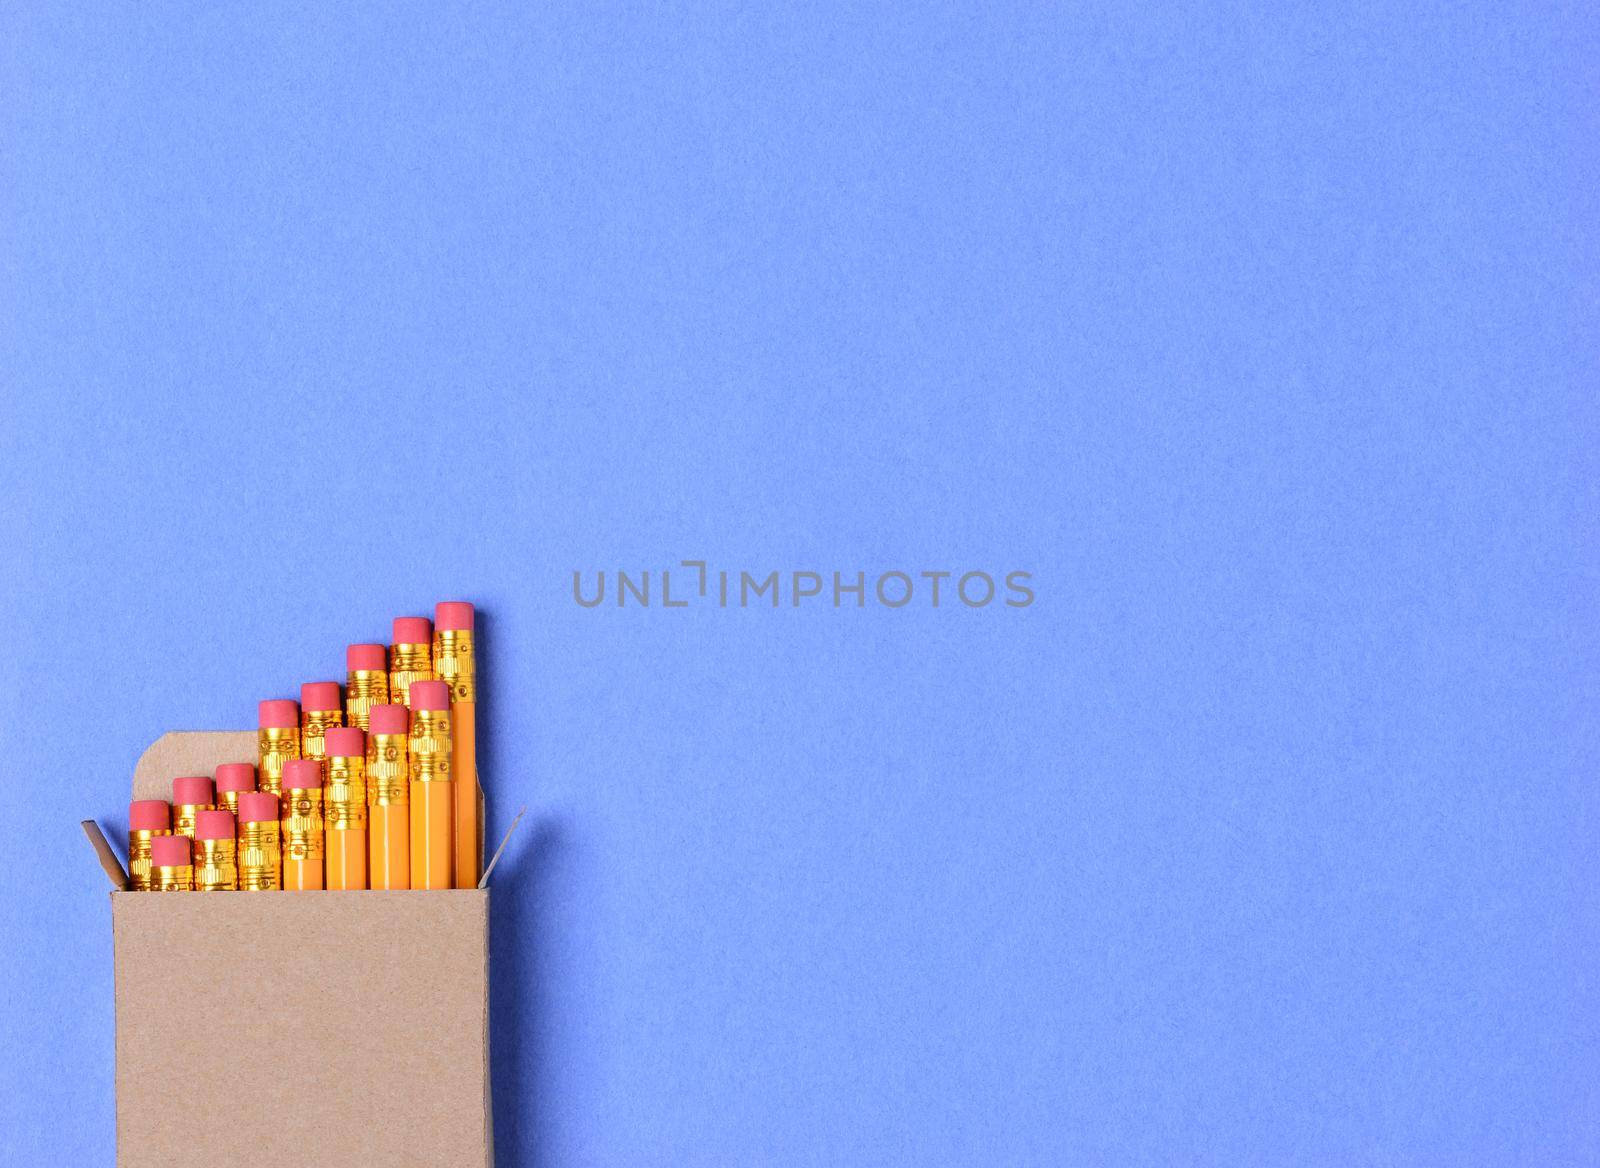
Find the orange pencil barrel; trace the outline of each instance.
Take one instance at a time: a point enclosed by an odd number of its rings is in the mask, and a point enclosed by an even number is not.
[[[165,800],[139,800],[131,803],[129,815],[129,842],[128,846],[130,889],[134,891],[148,891],[152,889],[153,871],[151,847],[153,840],[157,837],[170,835],[171,808]]]
[[[381,704],[370,708],[367,744],[367,782],[369,817],[369,882],[372,889],[410,889],[410,822],[408,738],[411,714],[403,705]]]
[[[271,699],[260,702],[258,708],[258,789],[277,795],[281,793],[281,778],[285,764],[289,761],[301,757],[301,731],[299,707],[296,702],[286,699]]]
[[[327,891],[362,890],[367,889],[367,828],[340,828],[328,827],[327,832],[326,857]]]
[[[326,733],[326,770],[323,788],[326,844],[327,886],[328,890],[360,890],[368,888],[368,816],[365,761],[366,749],[365,734],[357,728],[329,728]]]
[[[453,886],[454,794],[451,779],[450,699],[448,686],[439,680],[417,681],[411,685],[412,717],[409,741],[411,837],[411,888],[416,889],[447,889]]]
[[[454,839],[454,888],[476,888],[481,877],[482,861],[482,802],[478,785],[475,755],[475,702],[464,702],[453,705],[451,715],[453,763]]]
[[[409,690],[413,682],[434,679],[432,655],[432,627],[428,619],[420,617],[403,617],[393,620],[393,640],[389,652],[389,693],[391,702],[413,708]]]
[[[405,804],[382,803],[371,805],[369,824],[369,879],[371,888],[381,890],[403,890],[411,888],[410,829],[409,796]]]
[[[370,732],[370,711],[375,706],[389,704],[390,694],[386,647],[379,644],[352,644],[347,647],[346,724]]]
[[[280,813],[280,834],[283,863],[283,888],[290,891],[321,890],[325,887],[325,829],[323,780],[324,762],[319,759],[291,759],[284,763]]]
[[[435,673],[451,690],[452,783],[454,788],[453,885],[457,888],[476,888],[481,875],[482,855],[481,803],[475,753],[476,672],[474,638],[475,610],[468,602],[441,602],[435,608],[433,657]]]
[[[452,784],[447,781],[413,782],[410,863],[412,887],[418,889],[450,889],[453,879],[451,830],[454,812]]]

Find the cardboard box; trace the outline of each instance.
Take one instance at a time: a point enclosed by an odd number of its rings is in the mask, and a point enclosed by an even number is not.
[[[316,1168],[379,1164],[410,1168],[488,1168],[493,1161],[488,1050],[488,882],[474,890],[151,894],[122,891],[115,857],[101,852],[116,889],[111,893],[115,964],[117,1164],[123,1168],[199,1168],[241,1162]],[[167,798],[178,774],[212,774],[218,763],[254,759],[257,735],[250,731],[168,733],[147,751],[135,769],[133,798]]]

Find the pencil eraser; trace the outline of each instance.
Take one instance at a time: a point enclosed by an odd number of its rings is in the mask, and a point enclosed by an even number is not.
[[[302,685],[300,702],[302,710],[307,712],[314,711],[321,712],[342,710],[342,696],[339,684],[335,682],[311,682]]]
[[[371,707],[369,714],[369,728],[371,733],[389,735],[407,735],[409,731],[409,710],[404,705],[388,704]]]
[[[206,776],[188,776],[175,778],[173,782],[173,803],[179,805],[203,806],[213,804],[215,800],[213,782],[211,778]]]
[[[233,839],[235,835],[235,826],[233,813],[225,809],[199,811],[196,815],[195,826],[195,839],[200,840],[212,840]]]
[[[434,624],[441,631],[459,631],[472,632],[474,623],[474,606],[469,602],[451,601],[436,604]]]
[[[254,765],[247,763],[225,763],[217,766],[215,774],[215,786],[218,791],[243,792],[256,790],[256,771]]]
[[[188,836],[180,835],[155,836],[151,842],[151,858],[153,866],[164,867],[173,867],[192,864],[191,842]]]
[[[408,689],[412,710],[448,711],[450,707],[450,688],[447,682],[435,680],[413,681]]]
[[[428,619],[421,617],[399,617],[393,621],[393,644],[432,644],[432,628]]]
[[[170,826],[170,806],[165,800],[139,800],[131,803],[129,813],[129,826],[131,830],[168,830]]]
[[[271,822],[278,818],[279,806],[277,797],[269,792],[250,791],[241,795],[239,801],[239,823]]]
[[[346,654],[347,670],[382,671],[387,669],[387,653],[384,645],[366,643],[348,645]]]
[[[293,759],[284,761],[282,772],[282,788],[287,789],[320,789],[323,784],[323,765],[321,759]]]
[[[331,757],[365,757],[365,734],[360,728],[328,728],[325,734],[324,740],[326,754]]]
[[[298,729],[300,724],[299,709],[296,702],[286,699],[268,699],[260,702],[258,706],[258,726],[263,729]]]

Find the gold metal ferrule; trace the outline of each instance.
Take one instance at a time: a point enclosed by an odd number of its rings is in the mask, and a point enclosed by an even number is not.
[[[343,726],[343,710],[303,711],[302,718],[300,758],[325,758],[325,733],[327,729]]]
[[[415,711],[412,716],[408,747],[410,780],[418,782],[445,781],[451,780],[451,724],[449,711]]]
[[[324,787],[324,809],[325,825],[328,830],[365,830],[368,825],[367,790],[365,758],[358,757],[328,757]]]
[[[368,805],[407,805],[409,801],[409,765],[407,736],[398,734],[383,734],[368,736],[366,768]]]
[[[299,728],[286,727],[282,728],[261,728],[258,733],[258,762],[259,790],[280,795],[283,765],[286,760],[301,758],[301,732]]]
[[[472,632],[464,630],[435,630],[433,646],[435,676],[450,686],[453,702],[476,702],[475,659]]]
[[[388,704],[390,700],[390,675],[384,670],[350,670],[347,676],[346,699],[346,711],[349,725],[365,730],[369,729],[370,709],[376,705]]]
[[[293,788],[283,791],[280,802],[280,841],[283,860],[322,860],[325,854],[324,833],[324,794],[321,787],[311,789]]]
[[[226,791],[217,791],[217,807],[227,810],[234,815],[236,822],[238,817],[238,806],[240,791],[230,790]]]
[[[282,856],[279,821],[273,821],[239,823],[237,856],[238,872],[238,887],[242,890],[280,890],[282,886]]]
[[[129,857],[130,891],[150,891],[153,887],[153,880],[151,850],[151,842],[154,837],[170,835],[168,830],[130,830],[129,841]]]
[[[216,809],[214,804],[173,804],[173,827],[172,834],[183,835],[193,840],[194,836],[196,816],[199,811]]]
[[[213,840],[196,840],[195,845],[195,861],[192,868],[195,889],[199,891],[232,891],[238,889],[237,851],[235,839],[217,839]]]
[[[389,647],[389,687],[391,700],[395,703],[409,706],[409,687],[413,681],[434,679],[431,645],[399,643]]]
[[[192,865],[177,865],[175,866],[158,866],[152,868],[152,891],[194,891],[194,870]]]

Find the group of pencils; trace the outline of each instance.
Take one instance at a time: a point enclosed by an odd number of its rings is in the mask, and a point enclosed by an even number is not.
[[[441,602],[431,623],[426,617],[398,617],[390,644],[355,644],[347,647],[347,681],[303,684],[299,701],[272,698],[259,704],[257,759],[219,765],[214,774],[177,777],[170,800],[135,800],[128,815],[130,888],[141,891],[433,889],[477,887],[482,868],[482,811],[476,771],[476,668],[473,642],[474,608],[467,602]]]

